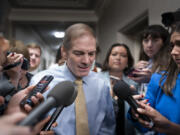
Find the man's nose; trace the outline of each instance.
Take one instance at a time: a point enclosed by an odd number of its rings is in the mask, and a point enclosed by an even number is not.
[[[82,61],[84,63],[88,64],[90,60],[90,59],[89,55],[84,55]]]

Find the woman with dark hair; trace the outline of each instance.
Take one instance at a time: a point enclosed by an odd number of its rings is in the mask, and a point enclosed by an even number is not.
[[[167,52],[168,46],[167,48],[167,43],[169,36],[169,34],[167,30],[160,25],[151,25],[141,33],[141,37],[140,39],[142,44],[141,46],[140,53],[140,57],[139,62],[135,65],[135,69],[130,77],[133,80],[137,82],[142,84],[141,87],[140,93],[145,95],[145,94],[147,90],[147,83],[149,82],[152,73],[162,70],[167,66],[168,60],[168,53],[165,54],[164,51]]]
[[[154,122],[154,126],[150,125],[150,123],[137,117],[137,115],[133,114],[133,111],[131,116],[134,116],[146,129],[141,128],[141,130],[145,132],[150,129],[156,131],[156,135],[161,135],[168,134],[179,135],[180,131],[180,23],[178,23],[175,28],[171,35],[170,39],[171,53],[170,61],[165,71],[158,72],[153,74],[150,81],[148,86],[148,90],[145,98],[149,100],[150,101],[148,101],[151,106],[147,106],[149,105],[141,103],[143,107],[138,109],[139,113],[145,114],[149,116],[152,121]],[[135,98],[138,99],[138,97]]]
[[[63,57],[61,50],[62,46],[60,45],[57,51],[56,56],[55,63],[59,65],[59,66],[64,64],[65,63],[65,59]]]
[[[55,61],[56,62],[52,64],[49,68],[56,68],[64,64],[65,62],[65,58],[63,58],[62,49],[62,45],[60,45],[56,53]]]
[[[111,46],[108,51],[102,67],[102,72],[100,74],[104,76],[108,76],[106,78],[106,80],[111,87],[112,89],[112,84],[110,83],[114,83],[113,81],[117,79],[118,80],[123,80],[129,84],[129,83],[133,85],[136,89],[137,83],[127,77],[128,71],[133,67],[134,61],[134,60],[130,51],[130,50],[127,45],[126,45],[122,43],[116,43]],[[111,90],[111,94],[114,98],[114,95],[112,91]]]
[[[101,77],[102,78],[106,81],[110,88],[110,92],[113,100],[115,113],[116,115],[116,134],[125,134],[125,132],[128,132],[133,135],[134,130],[129,130],[132,129],[132,128],[129,123],[126,123],[129,121],[125,121],[125,116],[124,114],[127,108],[127,105],[124,105],[124,101],[121,101],[123,100],[117,98],[113,92],[112,89],[115,82],[119,80],[123,80],[128,84],[135,88],[136,90],[137,86],[137,83],[130,79],[126,76],[128,72],[133,66],[134,60],[129,49],[127,45],[120,43],[115,43],[117,44],[113,44],[108,51],[102,67],[102,72],[99,73]]]
[[[133,66],[134,62],[134,60],[130,51],[130,50],[127,45],[126,45],[122,43],[123,44],[119,43],[115,43],[117,44],[114,44],[110,47],[108,51],[105,59],[103,64],[102,71],[107,71],[111,69],[110,65],[109,64],[110,55],[111,57],[116,55],[118,54],[112,54],[112,50],[117,47],[118,48],[124,48],[122,52],[124,51],[125,55],[120,55],[124,58],[127,58],[127,62],[125,66],[125,68],[123,68],[123,72],[126,76],[128,72]]]

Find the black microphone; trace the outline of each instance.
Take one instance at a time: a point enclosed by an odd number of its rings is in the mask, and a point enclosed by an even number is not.
[[[75,90],[72,96],[73,97],[69,100],[70,101],[65,104],[65,105],[57,107],[53,114],[52,114],[50,119],[47,124],[43,127],[42,131],[46,131],[50,130],[52,125],[56,120],[62,111],[64,107],[71,105],[73,103],[77,96],[77,90]]]
[[[133,108],[135,112],[139,114],[139,117],[146,121],[151,122],[152,122],[150,118],[148,116],[140,114],[137,112],[137,108],[140,108],[140,106],[132,96],[132,92],[129,85],[124,82],[123,80],[119,80],[118,82],[117,80],[117,84],[116,82],[113,88],[114,93],[119,97],[117,98],[120,98],[127,101],[129,105]]]
[[[42,115],[44,115],[48,112],[53,108],[56,107],[69,105],[75,100],[74,95],[75,91],[77,91],[74,86],[72,82],[68,81],[65,81],[58,83],[49,93],[46,100],[42,103],[29,114],[25,119],[21,121],[18,125],[27,126],[32,126],[34,125],[42,119]]]

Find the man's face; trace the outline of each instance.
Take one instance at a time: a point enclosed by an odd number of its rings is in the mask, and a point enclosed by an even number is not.
[[[77,78],[81,78],[88,75],[89,72],[91,68],[92,64],[95,59],[96,49],[96,42],[95,38],[89,35],[84,35],[80,37],[71,41],[71,48],[67,51],[65,51],[65,56],[67,64],[67,65],[70,70]]]
[[[34,70],[39,66],[40,62],[40,55],[41,57],[40,50],[37,48],[28,48],[28,49],[30,56],[30,71]]]

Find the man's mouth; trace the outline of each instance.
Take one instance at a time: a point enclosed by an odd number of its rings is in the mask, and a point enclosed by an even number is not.
[[[79,67],[80,70],[89,70],[89,67],[87,66],[85,67]]]

